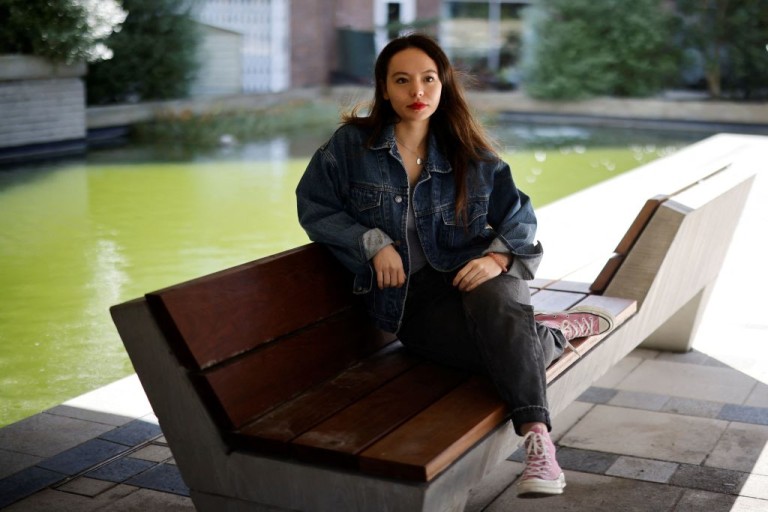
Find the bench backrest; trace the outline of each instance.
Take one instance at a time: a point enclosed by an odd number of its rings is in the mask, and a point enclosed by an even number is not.
[[[311,244],[148,294],[146,298],[152,313],[180,362],[191,372],[195,384],[218,422],[225,428],[236,429],[294,395],[327,379],[392,341],[393,337],[374,329],[352,295],[350,276],[325,248]]]

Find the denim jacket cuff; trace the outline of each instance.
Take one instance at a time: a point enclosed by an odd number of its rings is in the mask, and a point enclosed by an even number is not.
[[[535,247],[536,253],[530,257],[523,257],[517,256],[497,237],[482,254],[485,255],[491,252],[494,252],[511,255],[511,261],[506,274],[520,279],[527,280],[533,279],[535,273],[542,258],[542,252],[541,244],[537,242]]]
[[[362,251],[367,262],[381,249],[386,246],[395,243],[385,232],[378,228],[374,228],[364,232],[361,238]]]

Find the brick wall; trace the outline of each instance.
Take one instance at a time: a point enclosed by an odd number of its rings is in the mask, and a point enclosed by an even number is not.
[[[301,87],[324,84],[328,83],[329,73],[336,65],[335,52],[335,45],[336,37],[334,19],[335,0],[296,1],[291,3],[291,87]]]

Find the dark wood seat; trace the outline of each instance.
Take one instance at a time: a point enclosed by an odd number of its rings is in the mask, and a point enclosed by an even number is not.
[[[232,450],[248,450],[390,477],[429,482],[475,443],[505,420],[507,410],[486,378],[433,364],[407,352],[393,335],[374,329],[350,289],[352,278],[325,248],[313,243],[300,248],[146,295],[149,307],[221,431],[221,435]],[[561,289],[550,282],[545,290],[532,289],[534,305],[541,310],[562,310],[590,299],[588,287]],[[634,300],[591,296],[615,315],[620,324],[634,312]],[[553,380],[578,358],[569,352],[548,371],[548,379]],[[600,337],[575,341],[584,350],[598,342]]]

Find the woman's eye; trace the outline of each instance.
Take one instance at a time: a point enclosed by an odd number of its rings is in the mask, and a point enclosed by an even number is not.
[[[395,83],[399,84],[403,84],[406,83],[406,79],[404,78],[397,78],[396,80],[395,78]]]

